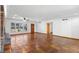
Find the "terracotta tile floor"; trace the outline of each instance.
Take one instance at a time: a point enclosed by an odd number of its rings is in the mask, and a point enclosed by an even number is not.
[[[32,34],[28,34],[13,36],[11,38],[11,46],[7,51],[5,48],[5,52],[19,53],[24,53],[28,52],[35,53],[60,53],[58,52],[63,53],[67,53],[70,52],[68,53],[72,52],[76,52],[74,53],[79,52],[79,40],[71,39],[64,38],[56,36],[54,36],[47,34],[49,35],[40,33],[35,33],[34,35]]]

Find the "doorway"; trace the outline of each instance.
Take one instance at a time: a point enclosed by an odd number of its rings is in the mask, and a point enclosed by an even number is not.
[[[50,34],[51,32],[51,28],[50,23],[47,23],[47,34]]]
[[[34,30],[34,24],[31,24],[31,34],[35,34],[34,33],[35,28]]]

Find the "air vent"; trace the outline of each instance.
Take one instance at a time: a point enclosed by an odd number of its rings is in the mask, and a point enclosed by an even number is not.
[[[64,21],[69,19],[62,19]]]

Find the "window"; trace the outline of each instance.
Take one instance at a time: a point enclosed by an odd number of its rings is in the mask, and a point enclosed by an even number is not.
[[[15,24],[13,23],[11,23],[11,29],[15,29]]]
[[[19,25],[19,23],[16,23],[16,32],[20,32]]]
[[[22,23],[19,23],[19,28],[22,29],[23,29]]]
[[[11,32],[23,32],[27,31],[27,24],[19,23],[11,23]]]
[[[27,24],[24,25],[24,30],[27,31]]]
[[[15,32],[15,23],[11,23],[11,32]]]

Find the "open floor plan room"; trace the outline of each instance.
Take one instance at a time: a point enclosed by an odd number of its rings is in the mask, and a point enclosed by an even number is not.
[[[79,5],[0,5],[0,52],[3,53],[79,53]]]

